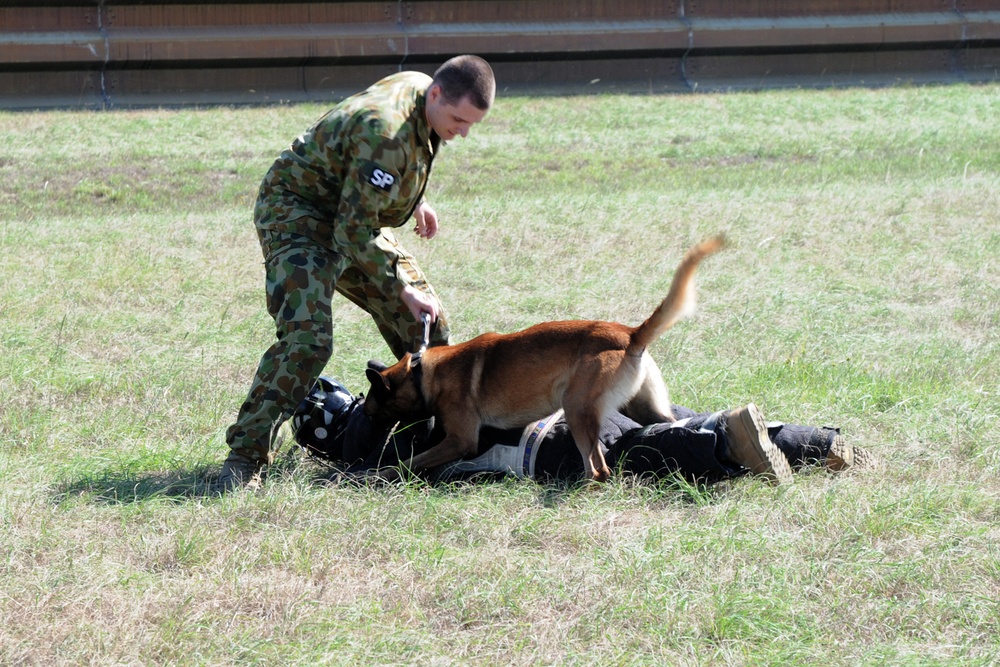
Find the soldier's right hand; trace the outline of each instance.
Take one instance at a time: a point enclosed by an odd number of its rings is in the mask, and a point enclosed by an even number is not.
[[[420,290],[410,285],[405,285],[401,292],[401,299],[413,315],[415,319],[419,321],[422,313],[427,313],[431,318],[432,322],[436,321],[440,310],[440,305],[438,301],[435,297]]]

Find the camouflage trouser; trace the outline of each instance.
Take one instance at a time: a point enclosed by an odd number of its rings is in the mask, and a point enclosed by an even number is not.
[[[333,347],[331,302],[334,290],[341,293],[371,315],[396,358],[420,346],[423,328],[397,294],[387,295],[376,292],[362,270],[345,257],[305,237],[258,230],[265,261],[267,307],[276,324],[276,341],[262,356],[252,385],[235,422],[227,431],[226,440],[231,448],[244,450],[251,458],[267,460],[279,428],[304,398],[331,357]],[[415,286],[430,294],[434,292],[411,256],[400,248],[390,233],[384,232],[378,242],[391,244],[402,254],[405,271],[415,279]],[[432,342],[448,342],[449,332],[446,320],[441,314],[432,334]]]

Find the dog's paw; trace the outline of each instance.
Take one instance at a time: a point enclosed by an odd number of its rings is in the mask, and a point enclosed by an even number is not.
[[[611,475],[610,469],[606,466],[602,467],[604,468],[596,469],[592,477],[592,481],[598,483],[605,483],[610,479]]]

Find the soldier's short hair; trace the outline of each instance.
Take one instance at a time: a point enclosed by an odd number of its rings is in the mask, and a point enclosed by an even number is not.
[[[461,55],[449,59],[436,70],[433,77],[433,84],[439,85],[444,101],[452,105],[457,105],[463,98],[468,97],[472,105],[481,110],[490,110],[494,99],[496,86],[493,72],[490,66],[483,58],[473,55]]]

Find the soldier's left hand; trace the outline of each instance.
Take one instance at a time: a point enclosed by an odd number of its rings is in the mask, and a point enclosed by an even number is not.
[[[434,209],[426,202],[422,202],[413,213],[416,220],[416,234],[422,238],[429,239],[433,238],[436,234],[438,230],[438,218]]]

